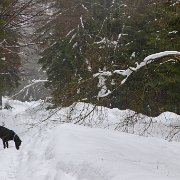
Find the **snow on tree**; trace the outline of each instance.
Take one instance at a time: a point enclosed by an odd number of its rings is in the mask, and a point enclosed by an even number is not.
[[[80,2],[74,1],[69,2],[59,1],[59,12],[50,24],[53,26],[51,30],[52,34],[49,38],[51,46],[44,51],[42,59],[40,61],[47,72],[48,78],[47,87],[51,89],[55,104],[67,106],[74,102],[81,101],[90,102],[94,104],[111,107],[126,108],[131,108],[140,112],[153,115],[157,113],[151,109],[146,111],[148,104],[142,105],[140,109],[134,107],[140,102],[136,101],[134,106],[134,98],[128,93],[132,92],[131,87],[137,89],[136,94],[138,99],[139,94],[143,94],[143,90],[139,88],[135,81],[143,77],[141,73],[147,74],[146,70],[147,66],[151,72],[158,67],[158,63],[154,61],[148,61],[148,64],[145,58],[152,54],[170,51],[170,50],[177,51],[179,38],[178,31],[179,27],[178,18],[178,11],[179,9],[178,2],[146,1],[125,0],[121,1],[98,1],[90,3],[84,0]],[[174,52],[168,56],[160,56],[159,64],[160,68],[163,72],[156,71],[153,76],[163,77],[164,85],[156,86],[158,92],[163,93],[165,87],[170,81],[176,83],[177,70],[177,66],[171,68],[173,64],[179,65],[179,52]],[[172,80],[168,79],[165,73],[168,72],[168,66],[171,70]],[[143,86],[147,86],[151,89],[152,87],[148,86],[149,81],[147,76]],[[151,96],[157,96],[160,94],[156,94],[149,92]],[[158,113],[165,109],[160,106]],[[160,66],[162,62],[166,65]],[[178,96],[174,94],[175,100]],[[137,70],[138,73],[132,73]],[[141,97],[143,102],[145,98]],[[159,105],[164,106],[161,102]],[[171,90],[170,94],[174,93]]]

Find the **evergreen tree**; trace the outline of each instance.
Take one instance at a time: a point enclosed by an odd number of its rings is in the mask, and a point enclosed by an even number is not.
[[[162,70],[154,71],[159,64],[153,64],[148,66],[148,70],[145,68],[129,79],[127,83],[122,87],[121,82],[123,77],[116,74],[109,76],[107,72],[113,72],[118,69],[126,69],[130,66],[134,66],[136,62],[140,63],[145,57],[151,54],[167,50],[178,50],[179,32],[179,3],[172,1],[147,1],[141,0],[101,1],[91,2],[83,0],[78,2],[71,12],[71,17],[74,17],[73,26],[67,26],[66,31],[62,36],[61,29],[56,27],[53,39],[57,39],[54,45],[53,45],[44,52],[43,57],[40,62],[47,71],[49,81],[46,86],[52,89],[52,94],[56,105],[62,105],[66,106],[76,101],[82,101],[89,102],[110,107],[129,108],[148,114],[154,115],[164,110],[170,108],[170,101],[167,101],[167,108],[162,107],[164,102],[157,100],[159,108],[149,108],[148,112],[147,107],[151,105],[146,101],[154,96],[158,96],[166,85],[173,80],[176,88],[177,79],[177,66],[173,66],[168,64],[159,68]],[[139,103],[140,99],[139,95],[143,94],[144,89],[138,83],[143,81],[144,85],[149,87],[149,91],[145,95],[146,97]],[[151,76],[159,79],[151,81],[153,86],[148,86],[149,81],[148,76],[150,70]],[[162,76],[166,81],[164,87],[162,84],[157,86]],[[170,81],[166,74],[169,67],[171,70],[171,79]],[[154,85],[157,88],[159,93],[154,94],[153,90]],[[109,90],[112,92],[110,96],[104,96]],[[175,63],[179,62],[175,57],[169,57],[168,59],[173,58]],[[106,72],[104,75],[98,76],[97,73]],[[171,106],[177,108],[177,106],[174,102]],[[56,35],[59,29],[59,39]],[[173,94],[177,94],[171,91],[169,97]],[[69,6],[67,10],[72,10]],[[63,13],[59,16],[63,18]],[[145,107],[143,102],[147,102]],[[159,99],[164,100],[163,96]],[[132,89],[136,89],[135,93]]]
[[[7,1],[5,0],[0,2],[0,100],[0,105],[2,108],[2,95],[7,95],[12,92],[12,90],[16,87],[17,87],[19,79],[18,70],[20,66],[20,59],[18,53],[18,48],[16,47],[17,43],[17,38],[16,34],[12,30],[7,27],[6,28],[6,24],[11,17],[11,14],[13,7],[9,6],[14,2],[12,1]]]
[[[19,73],[21,63],[20,54],[22,50],[26,51],[28,46],[27,39],[31,41],[29,37],[25,36],[29,33],[23,33],[25,31],[34,29],[32,28],[27,29],[27,26],[32,25],[32,21],[38,21],[39,24],[42,24],[42,19],[43,21],[47,20],[47,16],[44,12],[48,9],[46,5],[42,4],[41,0],[36,1],[32,0],[25,1],[11,0],[2,0],[0,3],[0,95],[8,95],[16,88],[20,81],[20,71]],[[40,16],[42,18],[36,18]],[[24,45],[23,42],[27,42]],[[31,45],[34,43],[30,43]]]
[[[149,65],[140,72],[136,73],[128,80],[127,84],[122,87],[116,89],[111,96],[113,100],[111,100],[113,107],[125,108],[129,108],[152,116],[157,115],[164,111],[171,111],[179,113],[179,103],[180,97],[178,93],[179,89],[178,87],[179,69],[179,60],[174,57],[170,57],[162,60],[163,62],[169,59],[174,59],[174,61],[170,61],[161,65],[162,61]],[[155,3],[157,4],[151,3],[153,4],[148,3],[143,9],[144,11],[141,16],[144,20],[140,21],[143,25],[141,30],[136,29],[134,37],[138,39],[133,40],[134,46],[130,49],[134,50],[134,56],[129,59],[134,59],[138,61],[138,62],[148,55],[154,53],[162,51],[171,50],[179,50],[179,44],[180,38],[178,29],[180,28],[179,21],[179,4],[171,1],[165,2],[159,1]],[[133,27],[140,27],[138,21]],[[138,18],[139,22],[140,17]]]

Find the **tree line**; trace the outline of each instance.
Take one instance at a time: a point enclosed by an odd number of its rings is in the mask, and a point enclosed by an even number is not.
[[[62,106],[68,106],[75,102],[86,102],[111,108],[130,109],[153,116],[165,111],[171,111],[179,113],[179,104],[180,100],[178,83],[179,79],[180,71],[179,55],[171,55],[163,57],[147,65],[135,72],[127,79],[126,83],[122,84],[123,76],[114,72],[118,70],[125,70],[130,67],[134,67],[142,62],[145,57],[152,54],[164,51],[179,51],[179,31],[180,27],[179,2],[176,0],[113,0],[47,0],[42,3],[50,4],[49,9],[52,13],[51,18],[36,31],[37,39],[43,41],[44,45],[39,47],[43,49],[42,57],[39,62],[47,73],[48,80],[45,84],[46,88],[50,89],[55,107]],[[13,66],[17,73],[19,66],[17,56],[16,60],[17,66]],[[1,14],[1,28],[6,21]],[[4,35],[4,29],[2,28],[1,36],[2,42],[7,31]],[[12,78],[12,82],[17,86],[18,79],[18,75],[16,80]],[[0,70],[1,74],[0,78],[4,80],[3,73],[2,68]],[[4,85],[0,85],[2,95],[3,89]],[[4,56],[2,56],[0,62],[3,62]],[[8,7],[6,3],[2,6]],[[12,41],[15,45],[16,40]],[[7,86],[6,90],[11,89]],[[6,68],[11,66],[6,65]]]
[[[40,62],[45,70],[47,71],[48,79],[46,86],[51,89],[54,102],[56,106],[68,106],[74,102],[82,101],[112,108],[114,107],[122,109],[130,109],[153,116],[165,111],[171,111],[179,113],[179,88],[178,84],[180,70],[179,55],[168,56],[164,57],[159,60],[145,66],[140,70],[136,72],[127,80],[125,84],[121,84],[123,77],[115,73],[110,77],[107,72],[111,73],[117,70],[123,70],[135,66],[142,61],[148,55],[164,51],[174,50],[179,51],[179,30],[180,26],[179,9],[179,1],[127,0],[115,1],[105,0],[87,1],[89,0],[73,1],[57,1],[54,6],[59,7],[55,18],[47,26],[52,27],[48,42],[52,45],[44,51],[43,56]],[[99,76],[95,75],[99,72]]]
[[[12,91],[13,88],[17,87],[19,79],[18,72],[18,70],[20,66],[20,60],[17,49],[16,44],[17,46],[17,38],[16,33],[11,30],[13,29],[8,28],[8,26],[11,22],[13,16],[15,16],[15,12],[14,7],[15,4],[10,1],[8,1],[4,0],[0,2],[0,106],[2,106],[2,95],[7,94]]]

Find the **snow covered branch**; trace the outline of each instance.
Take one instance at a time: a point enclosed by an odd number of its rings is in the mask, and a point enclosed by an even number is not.
[[[47,80],[33,80],[32,83],[26,86],[17,93],[10,97],[13,98],[20,94],[31,87],[40,83],[43,83],[49,81]]]
[[[116,70],[112,73],[116,73],[122,75],[127,77],[121,81],[121,84],[124,84],[128,78],[132,73],[137,71],[146,65],[151,63],[157,60],[159,60],[165,57],[172,56],[180,56],[180,52],[176,51],[166,51],[158,53],[157,53],[147,56],[140,64],[136,63],[136,67],[129,67],[128,69],[124,70]]]
[[[130,76],[135,72],[137,71],[146,65],[147,65],[153,62],[161,59],[166,57],[170,57],[174,56],[177,60],[180,60],[180,52],[176,51],[163,51],[165,52],[161,52],[150,55],[145,58],[140,64],[136,63],[136,67],[129,67],[128,69],[124,70],[116,70],[112,72],[108,71],[102,71],[93,75],[94,79],[95,77],[99,77],[112,76],[114,74],[118,74],[126,77],[121,81],[121,85],[125,83],[129,77]],[[103,90],[104,94],[101,93],[101,96],[99,97],[103,97],[107,96],[112,93],[111,91],[106,89],[106,91],[104,91]],[[105,87],[105,84],[104,85]],[[102,92],[102,89],[101,91]]]

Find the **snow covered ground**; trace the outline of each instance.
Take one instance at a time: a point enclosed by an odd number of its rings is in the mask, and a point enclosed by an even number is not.
[[[122,111],[115,109],[110,110],[108,109],[96,110],[93,117],[81,120],[76,118],[80,115],[82,116],[82,111],[80,111],[82,104],[77,105],[73,112],[67,108],[59,111],[55,114],[47,110],[38,102],[23,102],[8,100],[13,109],[0,111],[0,125],[4,125],[9,128],[14,130],[22,139],[22,146],[18,152],[14,147],[14,142],[10,142],[10,148],[5,150],[0,142],[0,180],[78,180],[180,180],[180,147],[179,136],[176,134],[174,141],[170,142],[163,139],[166,135],[168,129],[179,125],[179,116],[169,112],[164,113],[155,118],[151,118],[153,122],[149,137],[145,137],[133,134],[113,130],[118,127],[117,124],[121,124],[120,120],[125,119],[125,112],[134,113],[128,110]],[[137,123],[134,128],[134,133],[138,134],[138,127],[143,124]],[[91,106],[85,107],[84,114],[88,113],[92,108]],[[67,121],[71,112],[72,117],[67,124],[62,121]],[[79,121],[81,125],[74,125],[73,123]],[[141,115],[144,124],[148,117],[143,119]],[[143,136],[148,136],[148,133],[144,133]],[[133,130],[130,126],[128,131]],[[51,120],[46,120],[48,116]]]

